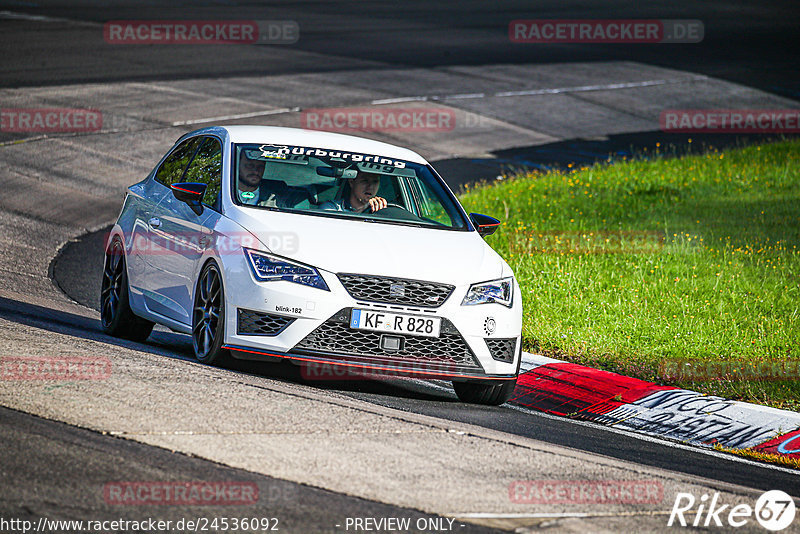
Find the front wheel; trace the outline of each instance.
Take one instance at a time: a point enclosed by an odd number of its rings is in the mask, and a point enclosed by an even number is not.
[[[144,341],[152,331],[154,323],[136,316],[131,309],[129,303],[129,289],[122,242],[116,237],[106,251],[101,288],[100,302],[101,310],[101,322],[103,331],[110,335],[135,341]]]
[[[453,382],[454,391],[460,400],[466,403],[489,405],[500,405],[504,403],[511,397],[516,385],[517,379],[513,379],[496,383],[472,382]]]
[[[201,363],[216,364],[224,363],[228,357],[228,351],[222,348],[224,335],[225,313],[225,306],[224,291],[221,274],[216,264],[212,262],[204,267],[199,278],[193,311],[192,334],[193,345],[195,356]]]

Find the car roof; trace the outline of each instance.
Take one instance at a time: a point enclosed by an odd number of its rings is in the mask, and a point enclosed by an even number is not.
[[[214,133],[218,135],[227,132],[229,138],[232,143],[255,143],[284,144],[292,146],[302,146],[378,155],[423,164],[427,161],[414,151],[387,143],[354,136],[335,133],[294,128],[266,126],[236,126],[214,126],[191,132],[182,137],[204,133]]]

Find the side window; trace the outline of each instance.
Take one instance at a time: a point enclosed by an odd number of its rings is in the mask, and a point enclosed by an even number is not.
[[[409,179],[409,184],[414,191],[418,206],[419,216],[432,221],[438,222],[446,226],[453,226],[454,222],[453,218],[449,215],[445,209],[437,199],[437,196],[431,190],[427,184],[418,178]]]
[[[155,177],[157,181],[168,187],[173,184],[180,182],[183,175],[183,172],[191,159],[199,143],[200,139],[196,137],[185,141],[178,146],[167,158],[162,164]]]
[[[195,182],[204,183],[208,185],[203,199],[203,203],[212,208],[216,208],[221,186],[222,170],[222,154],[220,142],[216,138],[210,137],[205,137],[189,167],[183,180],[186,182]]]

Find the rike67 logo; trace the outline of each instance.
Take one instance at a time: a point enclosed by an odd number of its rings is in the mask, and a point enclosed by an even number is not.
[[[719,502],[720,494],[715,492],[711,497],[707,494],[703,494],[698,501],[691,493],[678,493],[667,524],[668,526],[717,527],[728,527],[739,528],[751,523],[753,518],[765,529],[775,532],[782,531],[792,524],[795,517],[796,509],[793,499],[785,492],[778,490],[772,490],[766,492],[759,497],[754,506],[747,504],[724,504]]]

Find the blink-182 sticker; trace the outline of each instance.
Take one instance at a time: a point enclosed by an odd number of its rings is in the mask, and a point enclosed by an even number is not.
[[[268,159],[272,159],[285,160],[290,159],[294,156],[302,156],[322,158],[332,158],[354,163],[374,163],[380,165],[386,165],[401,169],[406,167],[406,163],[403,161],[376,155],[306,147],[268,144],[260,145],[261,157]]]

